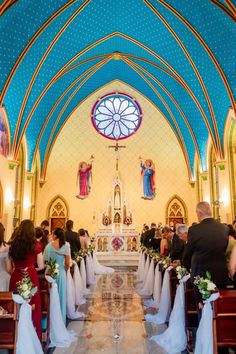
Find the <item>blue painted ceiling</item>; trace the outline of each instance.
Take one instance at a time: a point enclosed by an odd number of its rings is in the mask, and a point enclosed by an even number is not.
[[[94,91],[114,80],[119,80],[135,88],[155,104],[169,122],[177,137],[185,154],[189,171],[193,171],[195,153],[199,156],[203,172],[206,168],[206,147],[210,135],[218,158],[224,158],[223,141],[226,116],[230,107],[235,108],[236,86],[236,55],[235,1],[225,0],[115,0],[49,0],[8,0],[1,1],[0,38],[1,53],[0,62],[0,104],[5,107],[9,120],[11,140],[11,156],[16,159],[23,135],[27,135],[29,170],[31,169],[38,148],[43,170],[57,136],[64,123],[78,104]]]

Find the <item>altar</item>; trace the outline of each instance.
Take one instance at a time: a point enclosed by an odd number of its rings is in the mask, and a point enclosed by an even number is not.
[[[101,226],[95,234],[96,242],[96,253],[101,254],[120,255],[137,254],[139,247],[139,242],[140,234],[135,230],[134,217],[134,212],[129,210],[127,202],[124,196],[120,175],[118,171],[116,171],[116,175],[113,184],[110,198],[107,202],[106,208],[101,215],[100,222]]]

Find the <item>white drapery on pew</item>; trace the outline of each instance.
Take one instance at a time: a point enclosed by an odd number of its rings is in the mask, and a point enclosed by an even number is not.
[[[83,257],[80,262],[80,272],[82,280],[83,288],[83,293],[84,295],[88,295],[90,292],[90,291],[87,287],[87,282],[86,271],[84,259]]]
[[[154,282],[154,261],[152,258],[147,274],[146,279],[145,279],[143,287],[139,290],[138,291],[139,295],[144,296],[149,296],[153,294]]]
[[[98,261],[97,256],[95,252],[93,252],[93,256],[92,256],[94,267],[94,271],[96,275],[100,275],[113,273],[114,271],[114,269],[113,268],[101,265]]]
[[[166,269],[164,276],[162,288],[161,293],[160,304],[158,313],[154,315],[149,314],[145,315],[145,320],[149,322],[152,322],[156,324],[162,324],[166,322],[169,318],[170,309],[171,305],[170,284],[170,275],[169,271],[174,267],[171,266]]]
[[[94,266],[92,258],[91,259],[91,254],[90,254],[86,256],[86,274],[87,284],[90,285],[94,285],[95,283],[95,279]]]
[[[217,300],[221,294],[217,293],[213,293],[208,300],[204,301],[204,306],[202,311],[202,315],[198,328],[196,337],[196,341],[194,354],[213,354],[213,330],[212,326],[213,318],[213,313],[212,309],[211,302]]]
[[[143,281],[144,277],[143,277],[145,265],[145,256],[144,252],[141,252],[139,256],[139,260],[138,267],[136,275],[137,277],[137,281]]]
[[[144,305],[148,307],[159,308],[161,294],[162,284],[162,273],[159,268],[159,262],[156,266],[155,271],[154,284],[153,295],[153,299],[148,300],[144,301]]]
[[[12,297],[15,302],[21,305],[20,308],[19,315],[18,330],[16,348],[16,354],[25,354],[27,351],[27,354],[43,354],[42,347],[32,322],[32,309],[31,305],[18,294],[13,294]]]
[[[57,284],[55,279],[47,275],[45,275],[46,280],[51,284],[50,291],[50,331],[49,335],[50,339],[50,343],[49,347],[69,347],[73,341],[77,341],[77,336],[75,332],[67,330],[64,323],[61,312],[60,303]],[[28,354],[28,347],[27,352]],[[23,352],[26,353],[26,351]]]
[[[185,328],[185,312],[184,289],[184,284],[190,277],[190,273],[181,279],[178,287],[176,293],[173,309],[170,316],[169,323],[168,327],[162,334],[151,337],[150,340],[152,340],[165,349],[168,354],[175,354],[184,351],[186,347],[187,342],[187,338]]]
[[[86,301],[83,294],[83,286],[82,279],[81,277],[79,268],[76,262],[75,261],[71,262],[74,264],[74,270],[73,279],[75,291],[75,304],[77,305],[81,305],[86,303]]]
[[[74,283],[69,269],[67,272],[67,294],[66,309],[67,317],[72,320],[74,320],[82,317],[86,317],[86,315],[84,313],[76,311],[75,289]]]

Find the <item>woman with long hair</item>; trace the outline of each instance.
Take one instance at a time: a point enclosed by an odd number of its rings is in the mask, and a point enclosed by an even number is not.
[[[9,250],[9,246],[5,243],[4,237],[5,229],[2,223],[0,223],[0,291],[8,291],[9,289],[9,285],[11,268],[11,262],[8,255]]]
[[[23,220],[18,228],[15,233],[15,236],[11,243],[10,247],[9,254],[14,264],[14,270],[11,276],[10,283],[10,291],[15,291],[17,288],[17,283],[23,279],[24,275],[29,276],[32,282],[37,288],[37,292],[31,299],[30,303],[32,306],[32,315],[33,323],[37,333],[40,340],[42,340],[42,333],[41,322],[42,318],[41,307],[40,291],[38,278],[37,274],[37,270],[40,270],[44,268],[44,265],[42,253],[42,249],[40,243],[36,241],[35,235],[35,231],[33,223],[31,220]],[[36,263],[38,268],[34,268]]]
[[[56,280],[57,282],[60,301],[62,316],[65,324],[66,322],[66,289],[67,285],[66,280],[66,273],[70,266],[70,248],[69,244],[65,240],[65,234],[64,230],[60,228],[56,228],[53,232],[53,241],[48,244],[45,249],[43,256],[45,261],[49,261],[50,259],[55,260],[59,267],[59,273]]]

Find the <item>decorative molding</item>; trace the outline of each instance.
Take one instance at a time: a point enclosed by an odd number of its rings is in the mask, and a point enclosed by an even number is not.
[[[47,181],[45,180],[39,180],[39,185],[41,189]]]
[[[218,167],[220,171],[225,170],[226,161],[217,161],[219,162],[215,162],[215,166],[217,166]]]
[[[26,174],[26,178],[28,181],[33,180],[34,176],[34,173],[30,172],[27,172]]]
[[[199,175],[202,181],[207,181],[208,179],[208,173],[204,172],[202,173],[199,174]]]
[[[16,160],[8,160],[8,166],[10,170],[14,170],[16,166],[20,165],[18,164],[20,163]]]

